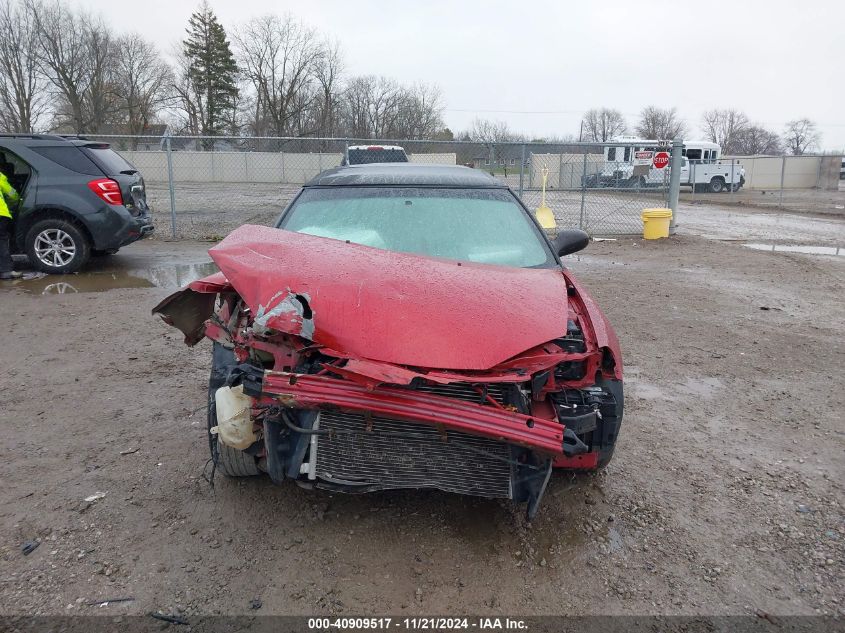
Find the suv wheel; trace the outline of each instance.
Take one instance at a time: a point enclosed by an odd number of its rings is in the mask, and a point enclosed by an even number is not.
[[[91,247],[88,239],[78,227],[72,223],[61,219],[47,219],[37,222],[32,226],[27,234],[25,242],[26,252],[33,266],[44,273],[61,274],[76,272],[88,261],[91,251]]]

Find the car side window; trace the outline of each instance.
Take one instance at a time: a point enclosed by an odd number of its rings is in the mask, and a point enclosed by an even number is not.
[[[53,146],[31,147],[32,151],[65,168],[78,173],[89,175],[102,176],[103,172],[95,165],[93,161],[75,146],[71,145],[64,146]]]
[[[702,158],[702,149],[688,149],[686,153],[687,158],[692,162],[701,162]]]
[[[16,190],[19,194],[23,193],[32,171],[31,167],[22,159],[12,152],[4,148],[0,152],[0,160],[9,164],[12,166],[12,173],[7,173],[6,175],[10,183]]]

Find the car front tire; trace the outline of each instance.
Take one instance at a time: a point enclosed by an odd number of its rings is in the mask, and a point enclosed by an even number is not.
[[[66,274],[76,272],[86,264],[91,254],[91,245],[89,239],[78,226],[64,219],[50,218],[35,223],[28,231],[25,240],[25,249],[30,261],[35,268],[43,272],[53,274]]]
[[[605,431],[604,425],[609,425],[600,443],[597,467],[600,470],[606,467],[612,459],[620,430],[623,422],[624,406],[624,388],[622,380],[615,380],[603,379],[598,383],[612,394],[617,404],[616,409],[616,415],[603,420],[602,425],[602,430]]]
[[[208,393],[208,432],[209,446],[212,459],[216,461],[218,468],[228,477],[241,477],[254,476],[260,473],[255,457],[249,453],[227,446],[220,441],[217,435],[211,433],[211,429],[217,425],[215,397],[216,390],[225,385],[226,378],[230,367],[235,364],[232,351],[215,342],[212,351],[212,365]]]

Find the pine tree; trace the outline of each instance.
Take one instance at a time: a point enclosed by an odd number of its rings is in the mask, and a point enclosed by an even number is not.
[[[224,131],[227,121],[232,121],[231,112],[235,106],[238,93],[236,81],[238,69],[223,27],[219,22],[207,2],[203,2],[197,11],[193,13],[189,21],[189,26],[186,30],[188,37],[183,43],[184,55],[189,63],[188,74],[197,101],[202,135],[217,135]]]

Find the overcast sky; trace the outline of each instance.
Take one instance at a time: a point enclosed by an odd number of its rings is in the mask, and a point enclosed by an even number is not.
[[[228,31],[253,16],[271,12],[291,14],[341,42],[348,74],[384,74],[405,82],[422,81],[440,86],[446,107],[445,122],[454,132],[468,128],[475,116],[507,121],[512,129],[534,136],[577,134],[582,112],[592,107],[611,106],[623,112],[632,125],[643,105],[676,106],[697,137],[701,112],[714,107],[733,107],[745,111],[752,120],[781,132],[786,120],[808,116],[818,123],[823,149],[845,149],[845,0],[627,1],[584,2],[500,0],[208,0]],[[183,38],[188,18],[199,2],[191,0],[143,0],[139,3],[110,0],[68,0],[102,15],[119,31],[136,31],[168,51]]]

